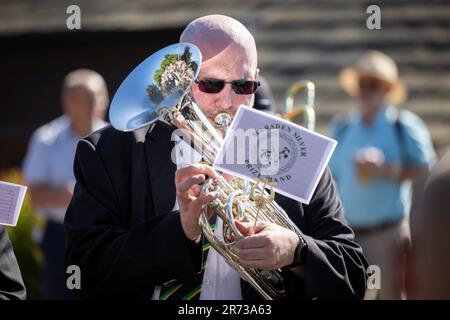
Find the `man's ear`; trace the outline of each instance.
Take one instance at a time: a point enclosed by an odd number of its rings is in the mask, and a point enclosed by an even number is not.
[[[257,68],[255,74],[254,79],[257,80],[259,79],[259,68]]]
[[[67,105],[67,92],[63,92],[60,97],[60,102],[63,112],[66,113],[68,108]]]

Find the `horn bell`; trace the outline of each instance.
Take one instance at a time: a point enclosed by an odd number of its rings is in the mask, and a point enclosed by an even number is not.
[[[118,130],[123,131],[132,131],[138,129],[154,122],[159,119],[163,119],[163,115],[169,111],[180,102],[197,77],[201,65],[202,57],[198,47],[190,43],[177,43],[166,47],[152,54],[139,64],[126,78],[122,83],[116,92],[110,104],[109,117],[112,126]],[[189,67],[184,70],[189,70],[182,76],[177,76],[178,73],[168,69],[177,67],[177,64],[184,64]]]

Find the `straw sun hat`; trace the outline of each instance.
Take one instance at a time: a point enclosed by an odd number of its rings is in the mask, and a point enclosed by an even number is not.
[[[399,78],[396,64],[393,59],[381,52],[377,51],[369,51],[359,58],[355,65],[342,70],[339,77],[340,84],[345,91],[352,96],[357,96],[359,91],[359,77],[363,76],[370,77],[383,81],[389,84],[391,87],[386,97],[387,102],[398,105],[405,101],[407,94],[406,88]]]

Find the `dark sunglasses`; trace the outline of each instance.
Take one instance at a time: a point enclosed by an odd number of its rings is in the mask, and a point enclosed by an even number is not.
[[[358,84],[360,89],[365,90],[375,90],[381,87],[385,86],[385,84],[381,81],[373,78],[365,77],[361,77]]]
[[[255,93],[260,83],[259,81],[247,80],[236,80],[227,82],[227,81],[216,79],[207,79],[197,80],[196,78],[195,82],[199,85],[199,90],[203,92],[212,94],[219,93],[224,88],[225,84],[230,83],[234,92],[240,95],[249,95]]]

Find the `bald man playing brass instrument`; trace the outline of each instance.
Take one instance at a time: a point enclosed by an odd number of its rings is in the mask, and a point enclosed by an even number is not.
[[[77,181],[73,198],[65,219],[67,239],[66,265],[79,265],[82,274],[80,296],[90,298],[114,296],[161,299],[252,299],[260,297],[214,249],[210,249],[206,261],[206,269],[202,269],[202,244],[198,242],[201,232],[198,221],[202,207],[217,198],[217,192],[202,193],[199,186],[207,177],[214,179],[217,175],[211,167],[199,164],[178,168],[171,160],[171,151],[175,145],[170,136],[175,127],[159,121],[154,125],[124,133],[109,127],[92,134],[79,143],[74,168]],[[266,270],[283,269],[284,289],[287,299],[310,299],[319,298],[358,299],[364,296],[367,264],[360,247],[355,242],[352,230],[345,224],[341,204],[328,168],[323,175],[309,206],[277,194],[275,199],[302,232],[302,236],[280,226],[265,222],[258,222],[253,234],[251,225],[236,221],[236,226],[245,236],[234,245],[241,266]],[[241,105],[253,106],[258,77],[256,46],[252,34],[239,22],[227,16],[212,15],[199,18],[188,25],[181,35],[180,42],[192,43],[201,50],[202,62],[198,77],[191,89],[192,98],[212,123],[217,113],[226,112],[233,116]]]

